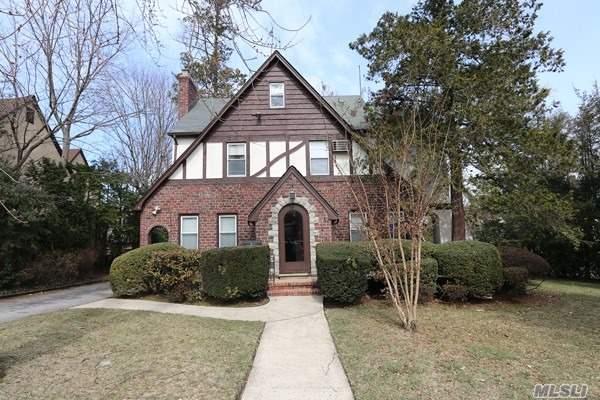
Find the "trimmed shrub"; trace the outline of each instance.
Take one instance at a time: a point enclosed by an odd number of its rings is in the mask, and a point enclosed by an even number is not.
[[[154,252],[179,249],[178,245],[171,243],[159,243],[141,247],[130,251],[118,257],[113,261],[110,271],[109,278],[113,293],[118,297],[131,297],[140,296],[151,292],[149,285],[149,263]]]
[[[494,245],[477,241],[459,241],[436,245],[433,255],[438,262],[439,275],[450,284],[463,286],[468,297],[479,297],[491,295],[503,285],[502,263],[498,251]]]
[[[186,250],[182,248],[153,252],[148,262],[148,285],[153,293],[166,295],[169,300],[175,302],[193,301],[201,299],[202,281],[200,271],[199,253],[195,251]]]
[[[268,284],[270,258],[269,248],[265,246],[242,246],[209,250],[202,253],[200,259],[203,282],[203,290],[208,296],[220,300],[228,301],[246,298],[257,298],[265,296]]]
[[[441,286],[441,297],[446,300],[453,301],[451,302],[460,301],[466,301],[468,295],[468,291],[466,287],[462,285],[458,284],[447,283]]]
[[[503,269],[503,273],[504,281],[503,290],[509,293],[516,294],[524,294],[526,291],[528,280],[528,270],[523,267],[508,267]]]
[[[324,298],[331,301],[344,304],[351,304],[356,302],[366,293],[369,276],[374,270],[374,261],[367,242],[332,242],[317,244],[316,259],[319,285]]]
[[[370,242],[366,241],[359,242],[338,242],[322,243],[317,246],[317,262],[318,278],[322,294],[327,299],[338,303],[349,304],[355,303],[366,293],[369,286],[378,294],[382,294],[385,290],[386,284],[383,274],[379,268],[370,248]],[[438,264],[436,260],[424,254],[432,254],[433,244],[423,243],[423,256],[421,268],[420,301],[425,302],[432,299],[436,291],[436,283],[438,271]],[[402,241],[405,253],[410,255],[410,241]]]
[[[527,269],[529,277],[543,277],[548,276],[551,270],[550,264],[542,257],[526,249],[517,247],[500,247],[499,250],[504,268],[520,267]]]

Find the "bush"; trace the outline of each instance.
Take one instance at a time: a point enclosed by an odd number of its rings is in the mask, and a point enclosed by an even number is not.
[[[550,264],[542,257],[524,248],[512,247],[500,247],[499,250],[504,268],[511,268],[516,267],[525,268],[528,272],[528,276],[533,277],[543,277],[548,276],[551,270]]]
[[[369,285],[379,291],[378,295],[385,290],[386,285],[383,274],[379,268],[370,248],[370,241],[360,242],[340,242],[322,243],[317,246],[317,266],[319,282],[323,296],[327,299],[338,303],[351,304],[359,300],[367,291]],[[438,264],[436,260],[424,255],[432,253],[433,245],[424,243],[421,269],[420,300],[424,302],[432,299],[436,291],[436,284],[438,269]],[[410,241],[403,241],[402,245],[406,254],[410,254]],[[389,241],[386,245],[396,244]]]
[[[509,293],[518,294],[525,294],[528,281],[528,270],[523,267],[508,267],[503,269],[503,273],[504,281],[503,290]]]
[[[153,293],[166,295],[170,301],[179,302],[201,300],[202,281],[200,271],[199,253],[195,251],[186,250],[182,248],[168,250],[158,251],[152,253],[148,262],[148,286]]]
[[[440,277],[446,280],[448,284],[463,286],[468,297],[478,297],[491,295],[501,287],[503,282],[502,265],[498,250],[491,244],[475,241],[458,241],[437,245],[433,253],[434,258],[438,261],[438,266]]]
[[[96,250],[92,248],[87,249],[67,251],[54,251],[45,253],[29,262],[24,268],[14,274],[15,287],[23,288],[44,287],[50,287],[64,285],[76,282],[93,276],[95,269],[95,265],[97,258],[97,254]]]
[[[344,304],[351,304],[356,302],[366,293],[369,275],[374,272],[374,261],[367,242],[333,242],[317,244],[316,259],[319,285],[324,298],[331,301]]]
[[[462,285],[458,284],[447,283],[441,286],[441,297],[446,300],[453,301],[451,302],[460,301],[465,301],[468,296],[468,291],[466,287]]]
[[[178,245],[171,243],[159,243],[141,247],[130,251],[118,257],[113,261],[110,271],[109,278],[113,293],[118,297],[126,296],[131,297],[140,296],[149,293],[151,290],[149,286],[149,263],[154,252],[179,249]]]
[[[268,283],[270,254],[268,246],[242,246],[209,250],[202,253],[200,259],[203,282],[203,290],[210,297],[221,300],[228,301],[246,298],[256,298],[265,296]]]

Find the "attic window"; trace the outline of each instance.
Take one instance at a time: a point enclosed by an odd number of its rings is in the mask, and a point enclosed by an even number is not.
[[[269,87],[270,99],[270,108],[285,108],[285,94],[284,83],[270,83]]]
[[[27,108],[26,111],[26,122],[32,124],[34,121],[34,110],[31,108]]]

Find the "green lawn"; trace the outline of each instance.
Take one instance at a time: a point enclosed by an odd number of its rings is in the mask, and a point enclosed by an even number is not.
[[[32,317],[0,325],[0,399],[7,399],[193,399],[236,399],[244,384],[251,367],[255,350],[263,327],[262,323],[230,321],[138,311],[104,310],[71,310]]]
[[[412,399],[531,399],[534,383],[587,383],[590,388],[589,399],[600,399],[600,284],[559,281],[544,282],[537,293],[517,301],[459,305],[431,304],[420,307],[420,316],[417,334],[409,334],[400,329],[392,308],[384,301],[374,301],[355,307],[326,309],[326,314],[343,364],[346,370],[357,400]]]

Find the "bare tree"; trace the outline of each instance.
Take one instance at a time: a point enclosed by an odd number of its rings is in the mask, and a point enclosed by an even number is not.
[[[349,186],[363,217],[364,232],[370,242],[373,253],[386,284],[388,294],[398,314],[402,326],[411,331],[417,328],[417,308],[421,286],[421,264],[423,243],[430,215],[435,205],[440,203],[447,176],[447,164],[444,158],[446,136],[442,127],[435,119],[436,113],[422,113],[416,108],[402,116],[395,116],[393,124],[380,118],[372,118],[372,127],[366,135],[354,138],[365,152],[362,157],[356,155],[352,165],[353,174],[348,179]]]
[[[34,149],[56,134],[62,139],[63,157],[67,158],[72,141],[88,136],[113,122],[109,114],[99,108],[98,99],[104,95],[101,90],[112,77],[116,60],[124,52],[132,34],[131,26],[123,16],[115,0],[27,0],[19,3],[9,0],[0,9],[9,9],[14,11],[2,17],[2,26],[8,39],[0,42],[0,78],[3,97],[21,97],[35,95],[48,122],[48,129],[41,129],[25,142],[21,142],[21,159],[25,161]]]
[[[124,170],[128,172],[136,189],[140,192],[145,191],[168,167],[172,161],[171,150],[171,140],[167,133],[178,118],[172,92],[173,87],[171,75],[145,70],[136,69],[121,73],[118,79],[106,88],[105,103],[104,107],[115,121],[107,131],[114,140],[113,151],[114,156]]]

